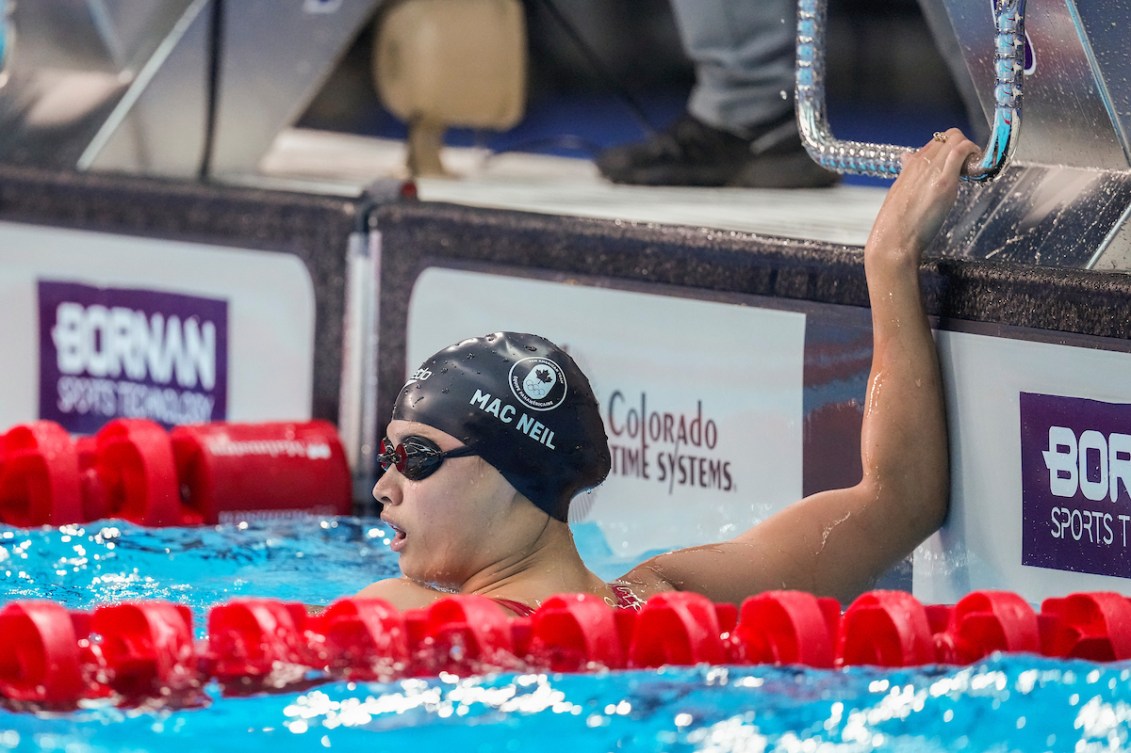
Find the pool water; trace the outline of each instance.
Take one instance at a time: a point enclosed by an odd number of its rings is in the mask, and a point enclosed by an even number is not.
[[[514,751],[955,751],[1120,750],[1131,747],[1131,665],[1060,661],[1017,655],[995,657],[968,667],[929,667],[896,671],[857,667],[835,671],[764,667],[701,667],[575,675],[511,674],[374,683],[326,683],[291,692],[228,697],[218,685],[209,685],[205,707],[175,710],[159,706],[122,710],[99,700],[67,714],[0,710],[0,750],[119,751],[304,751],[316,749]],[[2,601],[46,597],[78,610],[127,599],[166,599],[191,606],[199,636],[209,607],[239,596],[261,596],[324,604],[398,571],[386,543],[388,531],[375,519],[301,517],[267,523],[211,528],[142,529],[119,521],[28,531],[0,528],[0,569],[5,585]],[[594,525],[574,527],[580,550],[602,577],[615,577],[633,564],[614,558]]]

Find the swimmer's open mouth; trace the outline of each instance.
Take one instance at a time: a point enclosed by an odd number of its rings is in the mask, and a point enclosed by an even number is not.
[[[390,543],[390,547],[395,551],[399,550],[403,544],[406,538],[406,533],[403,529],[386,519],[382,519],[387,526],[393,530],[394,534],[392,541]]]

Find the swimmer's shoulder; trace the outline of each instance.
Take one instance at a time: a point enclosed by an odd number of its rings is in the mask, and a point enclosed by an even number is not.
[[[610,583],[610,587],[616,591],[619,587],[627,590],[642,602],[657,593],[678,590],[674,585],[661,575],[659,571],[649,566],[649,562],[644,562]]]
[[[370,584],[357,593],[354,598],[373,598],[385,600],[401,611],[414,608],[427,607],[449,594],[431,588],[406,578],[389,578]]]

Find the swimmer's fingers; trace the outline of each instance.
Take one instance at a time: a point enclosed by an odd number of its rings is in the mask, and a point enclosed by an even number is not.
[[[979,147],[971,141],[957,128],[952,128],[943,133],[936,133],[935,137],[918,151],[908,157],[904,164],[913,164],[924,173],[923,177],[936,183],[942,188],[945,196],[950,196],[952,189],[956,190],[957,182],[969,161],[981,153]]]
[[[951,129],[938,135],[918,150],[905,154],[902,159],[904,168],[890,190],[873,230],[874,247],[882,246],[889,238],[893,247],[921,250],[932,240],[952,206],[957,194],[960,173],[964,162],[979,149],[957,129]]]
[[[968,164],[972,167],[976,166],[977,159],[981,154],[981,148],[967,138],[957,129],[951,129],[955,136],[953,145],[948,143],[950,147],[946,154],[943,170],[944,174],[953,175],[957,177],[968,171]]]
[[[946,156],[962,145],[969,142],[959,129],[953,127],[945,132],[936,132],[932,139],[918,149],[904,153],[900,158],[904,169],[925,168],[932,165],[943,169],[946,165]]]
[[[952,128],[942,133],[936,133],[935,137],[921,150],[931,164],[935,165],[944,176],[958,178],[962,174],[966,164],[971,158],[980,153],[979,147],[971,141],[957,128]]]

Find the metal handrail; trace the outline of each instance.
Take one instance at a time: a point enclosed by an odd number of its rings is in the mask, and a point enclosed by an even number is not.
[[[914,151],[911,147],[839,140],[832,134],[827,119],[825,91],[825,37],[827,0],[799,0],[798,15],[796,93],[798,123],[804,145],[813,159],[826,168],[837,172],[894,178],[901,170],[901,155]],[[1016,146],[1020,128],[1021,84],[1025,65],[1024,0],[994,0],[996,34],[994,63],[995,79],[994,97],[995,103],[994,119],[988,144],[983,152],[967,161],[962,178],[971,181],[986,181],[997,175],[1009,160]]]

